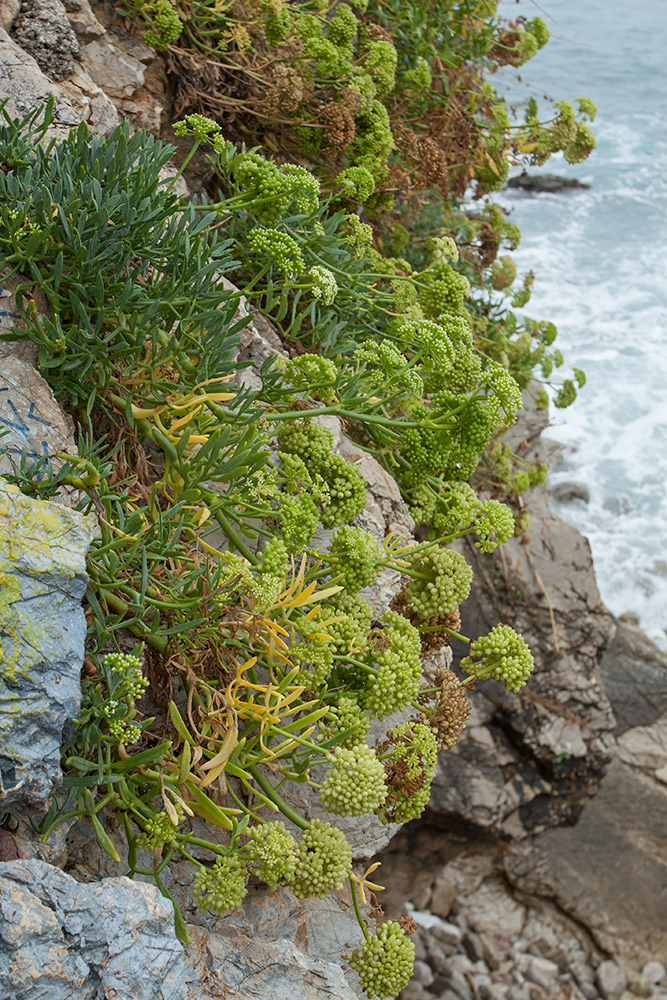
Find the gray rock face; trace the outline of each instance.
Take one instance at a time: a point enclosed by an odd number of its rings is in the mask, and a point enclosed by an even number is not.
[[[361,933],[350,904],[348,913],[334,897],[298,901],[288,889],[280,889],[274,893],[260,889],[251,891],[244,901],[243,909],[211,921],[211,931],[190,927],[193,943],[186,953],[191,985],[187,1000],[216,1000],[223,996],[228,1000],[294,1000],[297,996],[309,1000],[357,1000],[361,995],[355,974],[344,968],[343,955],[358,947]]]
[[[0,27],[0,93],[7,101],[6,112],[19,119],[54,95],[57,99],[55,109],[55,121],[48,134],[49,138],[65,139],[71,129],[84,120],[94,130],[104,135],[109,134],[118,123],[118,114],[110,99],[83,73],[78,73],[77,78],[81,85],[69,80],[60,85],[53,83],[40,68],[34,57],[16,43],[4,30]]]
[[[127,52],[118,44],[114,43],[109,37],[95,39],[84,46],[81,51],[81,57],[87,71],[94,81],[112,98],[129,98],[143,86],[145,68],[143,63]]]
[[[79,44],[75,33],[67,17],[67,11],[61,0],[22,0],[21,11],[15,26],[15,36],[19,45],[34,58],[43,72],[52,80],[59,81],[70,75],[74,67],[74,58],[79,54]]]
[[[9,356],[6,344],[0,343],[0,473],[11,472],[14,462],[19,462],[22,455],[32,462],[45,465],[49,458],[56,469],[63,464],[56,456],[58,452],[77,453],[72,426],[57,403],[50,388],[30,362],[29,351],[15,351]],[[33,346],[21,343],[13,346],[22,348]]]
[[[667,707],[667,654],[661,650],[637,628],[620,622],[614,638],[601,660],[601,671],[606,693],[611,703],[616,720],[616,736],[631,727],[650,725]]]
[[[54,1000],[113,1000],[184,1000],[186,993],[185,968],[182,948],[174,933],[172,905],[152,886],[122,877],[81,884],[60,870],[38,860],[0,862],[0,994],[12,1000],[35,1000],[38,996]]]
[[[554,517],[548,506],[548,490],[544,486],[527,496],[532,518],[527,542],[512,540],[491,556],[482,554],[470,544],[463,550],[475,573],[472,597],[462,606],[463,632],[472,637],[486,633],[499,622],[508,623],[523,635],[535,656],[536,668],[525,689],[510,695],[499,682],[480,683],[471,698],[473,715],[461,742],[439,760],[430,808],[437,815],[454,813],[479,826],[517,838],[574,819],[589,796],[594,793],[613,747],[614,718],[601,681],[599,660],[614,634],[615,623],[599,598],[588,542],[574,529]],[[518,424],[507,437],[508,443],[529,461],[544,460],[544,446],[539,439],[545,416],[527,404]]]
[[[85,621],[81,601],[86,588],[85,557],[95,527],[91,520],[58,504],[29,500],[15,487],[0,480],[0,605],[0,811],[20,806],[29,811],[48,809],[50,795],[60,780],[60,745],[64,723],[75,716],[80,703],[80,671],[84,653]]]
[[[667,955],[667,869],[663,848],[667,835],[667,794],[662,786],[615,759],[602,782],[597,796],[588,803],[575,827],[550,830],[537,837],[531,851],[507,858],[505,867],[509,878],[524,891],[555,900],[563,910],[587,928],[601,949],[610,954],[620,956],[630,962]]]
[[[20,10],[20,4],[19,0],[0,0],[0,27],[6,31],[10,31]]]

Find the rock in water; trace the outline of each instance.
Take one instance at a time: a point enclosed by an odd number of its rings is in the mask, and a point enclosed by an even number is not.
[[[120,877],[82,884],[60,870],[38,860],[19,860],[0,864],[0,995],[17,1000],[48,996],[49,1000],[71,1000],[72,996],[86,1000],[183,1000],[186,994],[186,976],[182,947],[175,937],[172,906],[154,886]]]
[[[506,188],[513,189],[518,188],[530,193],[558,193],[566,190],[581,189],[589,189],[590,185],[579,181],[575,178],[568,178],[550,174],[530,175],[524,171],[520,176],[512,178],[506,183]]]
[[[76,716],[80,703],[80,671],[84,653],[85,620],[81,602],[87,583],[84,560],[94,531],[94,521],[58,504],[31,500],[0,477],[0,811],[20,806],[30,811],[46,811],[51,794],[61,779],[59,750],[65,721]]]

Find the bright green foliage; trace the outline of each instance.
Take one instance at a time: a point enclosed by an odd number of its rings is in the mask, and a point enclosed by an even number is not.
[[[331,603],[325,606],[324,611],[332,617],[337,616],[346,616],[343,621],[327,626],[327,633],[332,636],[334,649],[339,655],[349,655],[351,647],[359,651],[365,648],[372,617],[372,611],[368,602],[358,594],[353,596],[343,591],[331,598]]]
[[[330,42],[338,46],[350,45],[357,33],[358,21],[351,8],[346,3],[341,3],[336,6],[334,15],[329,22],[328,26],[327,37]]]
[[[436,266],[433,270],[428,272],[428,282],[425,288],[420,292],[418,300],[427,318],[436,319],[444,313],[462,313],[464,306],[464,302],[471,290],[467,279],[447,264],[443,263]]]
[[[274,538],[267,543],[264,550],[263,557],[258,568],[258,573],[251,585],[251,590],[255,599],[255,609],[261,611],[267,611],[276,600],[281,588],[283,579],[287,571],[288,557],[285,542],[279,538]]]
[[[383,97],[387,95],[394,89],[397,55],[395,47],[389,41],[375,41],[370,43],[361,65],[362,70],[370,76],[376,87],[377,96]]]
[[[414,69],[407,71],[405,75],[406,79],[409,80],[417,91],[427,92],[431,88],[432,78],[431,69],[426,59],[422,57],[418,57],[416,61]]]
[[[548,42],[550,35],[549,29],[543,19],[539,17],[536,17],[525,24],[525,30],[533,35],[536,40],[538,48],[541,48]]]
[[[292,881],[296,867],[296,844],[292,835],[281,821],[273,821],[246,828],[244,832],[248,840],[246,851],[249,860],[256,863],[254,873],[274,891],[281,884],[286,884]]]
[[[314,266],[307,272],[312,281],[311,293],[315,299],[320,299],[323,305],[327,306],[332,304],[336,296],[338,290],[338,286],[335,278],[332,272],[326,268],[319,266]]]
[[[318,398],[327,403],[334,402],[335,394],[332,388],[338,377],[338,369],[335,363],[331,360],[315,354],[305,354],[286,362],[284,373],[286,382],[291,383],[297,391],[309,390],[308,394],[313,398]]]
[[[383,626],[372,639],[370,647],[370,657],[376,668],[364,698],[364,706],[371,713],[381,719],[408,704],[416,697],[422,674],[420,637],[418,631],[405,617],[388,610],[382,617]]]
[[[112,653],[106,655],[103,661],[104,667],[118,675],[126,697],[133,700],[139,699],[149,685],[148,679],[143,675],[140,657],[133,653],[131,654]]]
[[[247,893],[247,871],[245,863],[238,855],[232,854],[218,857],[211,868],[201,867],[193,885],[193,898],[199,910],[203,912],[211,910],[222,916],[231,910],[240,907]]]
[[[371,384],[374,389],[379,389],[386,385],[390,378],[397,391],[404,391],[410,399],[414,398],[421,399],[424,389],[423,379],[414,369],[405,367],[405,358],[394,344],[388,340],[383,340],[378,343],[371,341],[366,341],[355,350],[354,358],[365,364],[366,373],[374,372],[374,376]]]
[[[336,179],[337,185],[342,189],[342,193],[348,198],[361,203],[366,202],[374,192],[375,188],[375,181],[371,172],[365,166],[352,166],[339,173]]]
[[[373,583],[379,574],[380,564],[385,556],[375,537],[362,529],[345,524],[336,531],[329,548],[329,552],[335,559],[334,573],[348,594],[354,594]]]
[[[280,450],[285,453],[297,456],[304,462],[309,469],[318,469],[325,466],[330,457],[333,444],[333,435],[329,430],[309,420],[284,422],[278,429],[277,438]]]
[[[256,79],[238,111],[253,143],[253,100],[262,101],[267,143],[283,161],[310,132],[318,176],[301,164],[280,164],[226,140],[214,118],[189,114],[176,131],[213,150],[218,189],[186,205],[158,175],[171,150],[123,128],[105,141],[82,129],[49,152],[38,129],[24,138],[0,127],[0,247],[9,269],[27,276],[48,306],[38,319],[19,295],[24,331],[39,348],[41,369],[82,426],[95,414],[74,458],[57,473],[19,469],[15,478],[27,492],[52,496],[62,483],[81,490],[81,507],[104,507],[90,562],[90,647],[99,675],[84,682],[84,703],[76,736],[65,751],[65,802],[48,827],[70,814],[93,816],[100,843],[114,857],[96,810],[109,789],[123,789],[114,806],[128,831],[130,874],[136,871],[133,844],[152,850],[155,869],[174,851],[189,856],[190,811],[225,830],[207,846],[217,862],[197,875],[197,904],[223,913],[242,901],[248,870],[273,887],[287,881],[301,897],[337,889],[351,869],[351,851],[340,831],[324,823],[311,823],[297,847],[281,823],[247,827],[263,797],[290,816],[280,792],[285,782],[312,782],[312,765],[333,761],[321,794],[326,807],[357,815],[374,808],[384,820],[411,820],[425,808],[435,760],[435,722],[398,727],[374,753],[364,743],[370,722],[404,706],[421,711],[422,637],[411,621],[451,613],[468,594],[472,573],[461,556],[445,547],[451,536],[477,531],[480,547],[488,550],[522,526],[505,505],[477,498],[467,479],[491,497],[507,496],[543,475],[501,447],[493,463],[494,436],[515,414],[536,368],[558,367],[563,358],[548,350],[556,328],[512,316],[488,287],[493,255],[502,244],[517,245],[519,232],[491,205],[469,220],[453,209],[456,186],[488,152],[500,178],[513,150],[507,107],[489,92],[457,96],[454,68],[491,51],[492,36],[463,17],[461,32],[436,4],[430,21],[408,0],[424,57],[388,42],[403,15],[373,1],[362,21],[342,2],[330,9],[269,0],[238,17],[196,4],[172,60],[191,58],[184,47],[199,37],[219,45],[237,80],[259,58],[271,93]],[[332,452],[332,434],[307,418],[320,404],[395,477],[430,539],[412,551],[390,536],[384,546],[349,522],[365,507],[366,487],[358,467]],[[138,701],[145,685],[137,660],[105,655],[119,628],[133,630],[159,657],[161,681],[175,690],[163,744],[150,735]],[[269,316],[292,359],[269,359],[244,380],[237,336],[250,317],[237,309],[242,294],[250,309]],[[392,611],[374,614],[356,592],[373,582],[382,563],[405,571],[410,620]],[[516,134],[576,155],[590,140],[573,110],[562,104],[552,128],[530,119]],[[476,640],[469,657],[475,676],[496,676],[503,668],[517,684],[519,654],[506,636]],[[363,202],[375,229],[340,210],[339,193]],[[453,148],[439,148],[423,129],[432,108]],[[204,775],[224,786],[226,768],[229,796],[207,797]],[[330,545],[313,541],[318,524],[337,530]],[[226,23],[226,33],[197,34],[214,17]],[[469,122],[468,146],[456,147],[458,120]],[[228,121],[225,86],[211,115]],[[495,277],[510,286],[511,264],[501,262]],[[533,280],[526,277],[515,302],[523,302]],[[470,296],[469,280],[487,289]],[[225,288],[228,270],[239,292]],[[429,205],[415,197],[428,186]]]
[[[331,706],[325,718],[320,725],[321,731],[326,738],[339,737],[338,746],[351,748],[356,746],[364,741],[370,727],[371,721],[370,717],[361,706],[356,698],[351,695],[342,694]],[[340,736],[349,730],[350,732],[344,737]]]
[[[486,379],[493,392],[504,410],[508,424],[512,423],[516,420],[517,412],[522,406],[521,392],[515,380],[510,373],[499,365],[491,362],[486,373]]]
[[[324,810],[343,816],[359,816],[376,810],[384,803],[387,793],[384,768],[373,750],[365,744],[360,743],[352,748],[337,747],[331,756],[331,765],[320,792],[320,799]]]
[[[311,896],[323,898],[333,891],[339,890],[351,872],[352,858],[352,851],[343,833],[328,823],[314,819],[303,833],[297,848],[297,862],[291,886],[296,896],[301,899]]]
[[[292,662],[302,668],[300,680],[308,687],[317,688],[324,683],[332,668],[334,648],[331,637],[330,626],[323,623],[323,619],[319,614],[313,618],[304,620],[300,624],[300,634],[301,638],[300,642],[293,641],[290,647],[290,658]],[[325,634],[327,638],[321,638]]]
[[[360,257],[365,257],[370,249],[372,241],[372,228],[366,223],[360,222],[359,217],[354,213],[345,216],[342,228],[344,234],[344,241],[354,248],[355,254]]]
[[[281,538],[272,538],[265,546],[262,561],[259,568],[261,573],[277,576],[281,578],[286,574],[288,565],[288,555],[285,543]]]
[[[261,262],[268,261],[275,270],[283,274],[287,278],[294,278],[301,274],[305,268],[304,260],[299,247],[293,237],[286,233],[271,229],[254,229],[248,235],[248,240],[253,252]]]
[[[577,393],[576,388],[572,380],[566,378],[554,399],[554,405],[560,408],[564,408],[572,404],[576,398]]]
[[[144,36],[145,43],[160,52],[165,51],[169,44],[176,42],[181,36],[183,29],[183,23],[177,11],[168,0],[159,0],[153,11],[153,19],[154,29],[149,29]]]
[[[439,547],[416,552],[414,555],[406,554],[410,564],[409,574],[414,576],[406,589],[407,602],[420,618],[425,619],[453,611],[469,596],[472,579],[472,571],[460,553]]]
[[[334,528],[345,524],[363,511],[366,503],[366,484],[358,468],[338,454],[331,454],[328,460],[319,470],[328,487],[329,496],[321,515],[321,523],[326,528]]]
[[[191,114],[186,116],[183,120],[174,123],[173,128],[175,135],[182,137],[189,136],[200,142],[210,140],[220,132],[220,126],[212,119],[199,114]]]
[[[409,502],[410,511],[417,524],[432,524],[438,536],[453,535],[468,529],[472,522],[479,504],[475,492],[467,483],[461,482],[442,483],[438,491],[424,483],[413,490]]]
[[[474,544],[483,552],[492,552],[501,544],[509,540],[514,534],[514,518],[509,507],[494,500],[487,500],[477,506],[475,513],[475,521],[474,530],[478,537],[478,541]]]
[[[137,846],[150,850],[161,849],[165,844],[169,844],[174,841],[177,829],[166,811],[162,810],[153,814],[150,818],[145,820],[145,829],[137,836]],[[181,823],[186,816],[180,808],[178,818]]]
[[[320,514],[319,508],[309,494],[304,494],[300,496],[280,494],[277,498],[278,508],[278,515],[280,519],[284,540],[288,548],[296,552],[302,552],[309,546],[319,524]]]
[[[504,681],[509,691],[517,691],[524,686],[534,666],[533,657],[524,639],[520,636],[509,625],[497,625],[487,634],[470,643],[470,654],[461,660],[461,668],[467,673],[481,679],[493,678]]]
[[[349,958],[350,965],[359,976],[363,988],[369,997],[378,997],[382,1000],[391,1000],[407,985],[413,973],[414,967],[415,947],[398,922],[386,921],[366,940],[362,942],[361,948],[354,951]]]

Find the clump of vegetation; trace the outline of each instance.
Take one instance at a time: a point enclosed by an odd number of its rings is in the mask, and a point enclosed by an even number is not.
[[[497,250],[517,245],[519,233],[492,204],[467,217],[455,202],[471,181],[479,194],[496,188],[511,158],[542,157],[547,148],[581,152],[591,144],[565,105],[551,124],[537,122],[532,106],[518,131],[483,78],[483,67],[523,59],[547,39],[540,21],[502,28],[490,3],[421,4],[371,0],[325,10],[315,3],[199,4],[183,9],[167,2],[126,8],[183,84],[178,101],[189,110],[174,131],[192,144],[185,165],[201,146],[217,177],[208,197],[182,202],[159,173],[175,150],[123,125],[105,140],[81,126],[59,145],[44,143],[51,107],[0,127],[0,239],[5,267],[22,278],[16,299],[24,324],[7,336],[28,337],[39,347],[39,367],[78,424],[78,456],[62,455],[60,467],[22,461],[12,478],[27,494],[50,498],[65,484],[79,489],[79,509],[96,512],[101,527],[89,556],[87,672],[80,720],[63,753],[66,795],[54,802],[42,826],[45,835],[70,818],[89,816],[103,850],[121,860],[104,822],[113,810],[126,831],[128,873],[151,876],[170,899],[163,872],[176,855],[197,867],[193,896],[199,908],[222,914],[242,904],[250,879],[321,898],[349,881],[365,941],[349,958],[369,996],[393,997],[410,978],[414,950],[400,925],[388,922],[369,935],[358,904],[375,885],[354,871],[350,846],[335,823],[305,819],[280,794],[288,782],[313,785],[330,817],[374,813],[382,823],[409,821],[426,808],[437,752],[457,743],[468,716],[467,687],[491,676],[520,690],[534,664],[525,642],[506,624],[473,641],[461,634],[459,607],[471,590],[472,570],[450,543],[469,534],[482,552],[491,552],[526,524],[512,510],[513,497],[543,478],[546,469],[522,465],[501,442],[538,370],[546,381],[562,362],[552,325],[515,317],[530,295],[531,275],[515,292],[516,268]],[[350,435],[395,477],[424,538],[374,537],[353,522],[366,506],[366,485],[357,467],[335,452],[324,415],[337,415]],[[270,318],[290,357],[267,359],[251,387],[244,381],[238,339],[250,319],[242,301]],[[424,680],[421,661],[454,635],[471,644],[463,682],[448,670]],[[375,616],[363,593],[387,567],[401,572],[404,582],[391,607]],[[405,719],[370,747],[369,726],[399,710]],[[194,816],[219,829],[208,838],[194,834]],[[569,403],[575,384],[565,379],[555,401]],[[174,900],[178,933],[188,931]]]

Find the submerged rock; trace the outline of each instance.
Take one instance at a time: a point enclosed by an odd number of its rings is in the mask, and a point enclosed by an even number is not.
[[[60,782],[60,746],[64,722],[75,717],[80,703],[80,670],[84,655],[85,619],[81,601],[87,585],[85,558],[94,530],[94,521],[58,504],[32,500],[0,478],[0,810],[19,807],[32,811],[47,810],[52,792]]]
[[[505,188],[523,190],[529,193],[557,193],[568,190],[589,189],[590,185],[579,181],[575,178],[567,178],[551,174],[529,175],[524,171],[520,176],[509,179]]]

